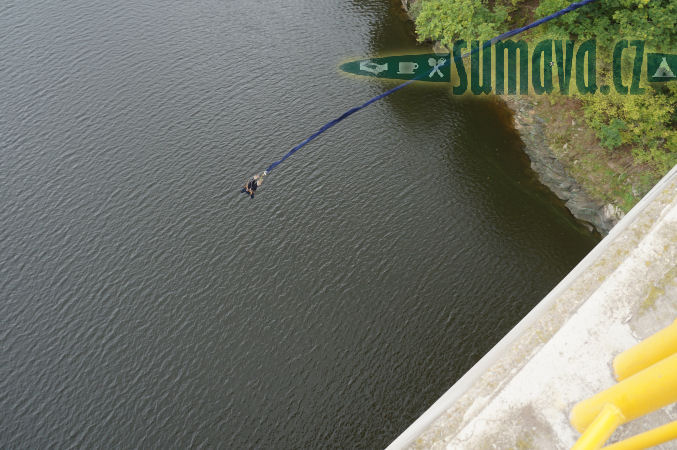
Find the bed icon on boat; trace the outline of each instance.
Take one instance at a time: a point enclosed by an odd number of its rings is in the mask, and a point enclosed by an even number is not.
[[[370,60],[365,61],[360,61],[360,70],[363,71],[372,73],[376,75],[380,73],[388,70],[388,63],[380,64],[374,62]]]

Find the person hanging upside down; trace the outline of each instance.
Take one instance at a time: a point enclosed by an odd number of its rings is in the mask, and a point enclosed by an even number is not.
[[[241,192],[249,194],[251,198],[254,198],[254,194],[259,185],[259,176],[254,174],[253,178],[248,181],[242,189]]]
[[[262,175],[254,175],[252,179],[247,182],[240,192],[249,194],[252,199],[254,198],[254,194],[257,188],[261,186],[263,180],[263,176],[268,173],[264,171]]]

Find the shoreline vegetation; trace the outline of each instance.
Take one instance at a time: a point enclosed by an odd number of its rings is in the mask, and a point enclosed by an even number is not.
[[[576,218],[592,225],[604,236],[630,210],[677,161],[677,83],[649,83],[642,81],[640,87],[645,90],[642,95],[560,94],[497,95],[513,112],[514,124],[521,137],[532,166],[541,181],[561,199]],[[598,84],[611,84],[611,61],[602,57],[610,54],[617,40],[643,38],[654,45],[646,51],[669,52],[677,40],[673,30],[677,7],[666,0],[657,0],[649,5],[646,0],[617,0],[605,6],[590,5],[589,10],[572,14],[561,19],[560,23],[535,29],[514,39],[532,44],[544,39],[574,39],[579,41],[594,38],[602,51],[597,52]],[[452,0],[400,0],[405,13],[414,22],[417,39],[434,43],[437,49],[451,48],[453,42],[459,39],[470,41],[488,39],[512,27],[521,26],[568,5],[570,0]],[[630,79],[633,69],[633,51],[625,51],[622,63],[623,78]],[[646,68],[641,79],[647,80]]]

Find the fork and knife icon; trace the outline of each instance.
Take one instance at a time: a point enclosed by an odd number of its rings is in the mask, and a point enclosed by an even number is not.
[[[446,62],[446,58],[439,58],[437,61],[436,59],[431,57],[428,61],[429,66],[435,68],[429,73],[429,78],[431,78],[437,73],[440,77],[444,77],[443,73],[440,70],[440,66],[444,64]]]

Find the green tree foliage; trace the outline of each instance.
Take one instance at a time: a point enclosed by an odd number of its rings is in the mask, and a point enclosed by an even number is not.
[[[644,95],[621,95],[611,91],[609,95],[595,95],[583,97],[584,112],[587,123],[595,130],[603,145],[613,150],[623,144],[628,144],[637,163],[648,163],[660,174],[664,174],[677,163],[677,134],[675,127],[677,104],[677,90],[664,87],[657,89],[647,85]]]
[[[421,0],[416,21],[418,37],[420,41],[427,39],[439,40],[442,44],[450,48],[455,40],[463,39],[467,41],[476,40],[487,40],[501,33],[502,26],[508,16],[505,8],[500,6],[491,11],[482,0]]]
[[[557,35],[565,38],[571,35],[577,36],[581,40],[596,38],[601,49],[609,49],[620,39],[640,39],[646,41],[649,49],[671,51],[675,47],[677,35],[674,31],[677,19],[677,0],[601,0],[571,14],[565,15],[554,21],[548,23],[535,31],[540,34]],[[536,10],[536,17],[542,17],[555,12],[569,5],[570,0],[542,0]]]
[[[598,94],[581,96],[586,122],[597,134],[602,144],[613,151],[631,151],[636,163],[648,164],[657,175],[665,173],[677,162],[677,82],[648,84],[645,70],[642,75],[644,93],[640,95],[619,95],[612,89],[609,95]],[[557,39],[575,39],[579,42],[594,38],[597,42],[598,85],[612,85],[610,72],[613,46],[621,39],[633,40],[638,39],[646,42],[645,52],[674,52],[677,47],[677,0],[601,0],[537,28],[521,38],[530,40],[534,43],[546,38]],[[482,0],[419,0],[416,6],[418,13],[416,23],[419,40],[439,40],[449,48],[455,40],[488,39],[507,30],[507,8],[512,8],[511,13],[519,20],[529,15],[527,6],[519,0],[496,0],[492,10]],[[572,0],[541,0],[534,12],[534,18],[544,17],[569,5]],[[632,70],[634,49],[624,52],[623,73],[628,75]]]
[[[598,132],[598,137],[600,138],[602,145],[612,150],[622,144],[622,137],[620,133],[625,127],[625,122],[619,119],[615,118],[608,125],[602,124],[600,127],[600,132]]]

